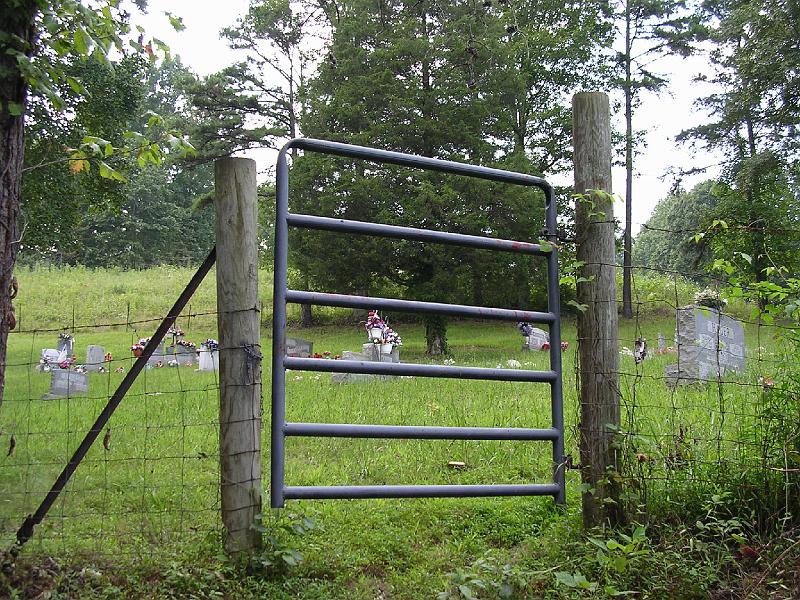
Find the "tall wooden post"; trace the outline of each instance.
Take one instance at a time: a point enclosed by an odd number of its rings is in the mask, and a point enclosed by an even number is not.
[[[622,510],[618,502],[617,457],[612,442],[620,421],[617,292],[615,273],[615,225],[611,192],[611,147],[609,101],[606,93],[577,93],[573,98],[574,185],[576,194],[582,195],[576,202],[576,226],[577,260],[586,264],[579,270],[583,281],[577,285],[577,301],[585,307],[579,314],[577,323],[579,344],[581,421],[580,426],[580,446],[582,483],[588,487],[582,498],[584,526],[591,527],[607,522],[615,524],[622,520]]]
[[[257,206],[256,164],[252,159],[226,158],[215,161],[215,186],[218,330],[219,334],[220,444],[221,504],[225,550],[232,554],[247,552],[261,547],[261,536],[252,526],[261,510],[261,364],[258,283]]]

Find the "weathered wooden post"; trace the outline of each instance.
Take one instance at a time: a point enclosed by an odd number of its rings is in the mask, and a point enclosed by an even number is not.
[[[577,330],[579,343],[581,420],[580,427],[581,482],[589,488],[582,496],[583,521],[587,528],[607,522],[617,524],[623,517],[618,495],[616,451],[612,444],[620,418],[618,371],[619,358],[618,339],[617,292],[615,273],[615,225],[611,192],[611,147],[609,101],[606,93],[577,93],[572,100],[573,114],[574,179],[575,193],[581,195],[576,202],[576,226],[577,260],[586,263],[580,269],[581,282],[577,285],[577,302],[585,306],[578,316]]]
[[[259,301],[258,293],[257,198],[256,165],[252,159],[226,158],[215,161],[215,183],[218,327],[219,336],[220,444],[221,505],[225,550],[232,554],[251,551],[261,546],[261,536],[252,526],[261,510],[261,370]]]

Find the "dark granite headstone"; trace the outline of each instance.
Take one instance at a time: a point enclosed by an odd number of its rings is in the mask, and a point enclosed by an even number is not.
[[[311,341],[288,337],[286,339],[286,355],[291,357],[308,358],[313,355],[313,344]]]
[[[727,371],[742,372],[745,368],[745,347],[744,328],[739,321],[712,308],[691,305],[677,309],[676,330],[676,338],[678,354],[678,364],[666,366],[665,374],[669,385],[702,381],[718,378]]]

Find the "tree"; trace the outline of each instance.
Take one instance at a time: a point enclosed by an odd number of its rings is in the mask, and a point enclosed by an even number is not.
[[[663,199],[657,204],[651,216],[635,239],[633,266],[653,269],[678,271],[687,277],[697,279],[711,261],[710,247],[696,243],[695,236],[709,225],[709,215],[714,214],[719,199],[712,192],[715,182],[710,180],[698,184],[689,192],[679,190]]]
[[[396,1],[382,3],[376,12],[370,2],[356,1],[326,10],[333,34],[317,75],[308,81],[309,109],[300,124],[306,135],[541,174],[567,167],[569,155],[563,142],[566,92],[589,79],[592,67],[581,62],[594,49],[600,7],[589,3],[541,3],[533,6],[415,3]],[[542,222],[543,199],[532,192],[489,183],[310,155],[294,161],[292,210],[479,235],[538,240]],[[419,300],[458,301],[495,304],[509,302],[526,309],[537,299],[536,266],[527,259],[412,243],[398,243],[297,231],[292,236],[293,264],[312,275],[315,284],[344,291],[365,293],[387,287]],[[445,321],[425,319],[429,355],[447,351]]]
[[[719,189],[720,203],[714,219],[724,222],[724,237],[718,232],[710,242],[717,249],[737,253],[739,266],[753,283],[765,282],[778,264],[796,271],[798,264],[791,247],[797,243],[791,232],[798,228],[798,204],[796,186],[797,128],[800,121],[800,103],[797,96],[800,53],[797,48],[797,26],[800,10],[796,2],[775,3],[764,0],[710,0],[704,4],[707,39],[714,44],[709,57],[715,71],[706,78],[717,85],[720,91],[698,101],[699,106],[709,112],[709,122],[681,133],[679,139],[724,152],[725,158]]]
[[[57,112],[65,106],[58,93],[59,85],[66,84],[77,93],[83,93],[83,87],[79,80],[69,74],[65,67],[71,60],[83,60],[89,57],[105,62],[112,48],[123,49],[122,36],[129,31],[125,14],[119,9],[118,0],[99,0],[90,6],[75,0],[52,2],[45,0],[8,0],[0,6],[0,403],[5,381],[5,366],[8,332],[17,325],[12,304],[18,286],[13,274],[20,237],[19,221],[21,184],[24,160],[24,120],[30,94],[47,98]],[[117,179],[124,178],[103,159],[120,150],[105,139],[84,139],[80,147],[72,151],[70,157],[79,172],[89,167],[90,159],[95,161],[102,176]],[[160,161],[164,154],[161,144],[142,135],[133,133],[127,145],[129,151],[141,163]],[[175,149],[186,147],[182,139],[170,133],[163,139]],[[154,57],[152,45],[135,42],[133,46]],[[181,26],[179,20],[172,18],[173,26]],[[135,0],[138,6],[143,6],[143,0]]]
[[[25,147],[25,174],[21,206],[25,224],[19,251],[23,260],[39,259],[58,254],[62,259],[81,247],[76,232],[87,213],[87,206],[96,210],[119,209],[126,196],[126,184],[100,176],[98,168],[76,177],[72,170],[82,165],[80,161],[66,162],[70,158],[63,148],[78,148],[85,137],[91,134],[119,147],[124,145],[124,133],[136,127],[142,114],[147,90],[144,81],[149,62],[137,53],[123,58],[113,67],[92,58],[65,65],[66,72],[80,81],[85,93],[78,94],[67,85],[58,86],[64,110],[57,110],[44,98],[33,98],[28,102]]]
[[[692,52],[692,42],[697,33],[697,17],[686,13],[686,0],[620,0],[616,16],[621,23],[624,47],[616,56],[617,67],[622,74],[616,79],[624,94],[626,130],[625,137],[626,192],[625,196],[626,218],[623,239],[623,318],[632,318],[632,225],[634,146],[633,116],[642,91],[659,91],[667,82],[666,76],[655,72],[653,64],[668,54],[686,56]]]
[[[79,86],[78,82],[67,78],[57,61],[48,61],[54,57],[73,56],[87,56],[91,51],[104,55],[118,38],[121,21],[114,18],[110,5],[98,13],[74,1],[69,0],[52,4],[35,0],[9,0],[0,6],[0,225],[0,332],[0,403],[5,381],[5,367],[8,332],[17,325],[12,304],[17,287],[13,274],[19,240],[20,195],[24,157],[24,113],[30,91],[46,96],[58,104],[54,86],[63,81]],[[92,35],[101,31],[109,36]]]

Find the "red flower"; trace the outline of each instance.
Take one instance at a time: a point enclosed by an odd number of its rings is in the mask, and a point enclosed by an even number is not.
[[[545,351],[550,349],[550,345],[548,342],[544,342],[541,347],[541,350]]]

